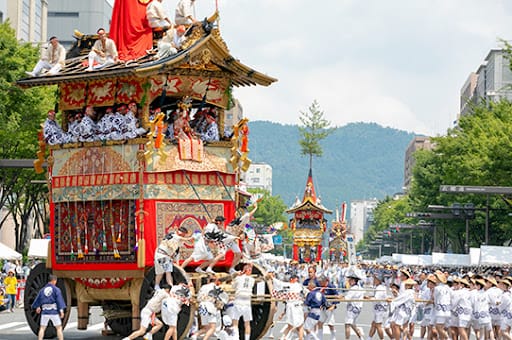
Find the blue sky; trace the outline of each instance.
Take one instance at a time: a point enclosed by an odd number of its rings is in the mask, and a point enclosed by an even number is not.
[[[267,120],[289,124],[297,124],[300,111],[305,111],[313,100],[317,99],[327,119],[337,126],[342,126],[350,122],[375,122],[381,125],[428,135],[444,134],[457,117],[460,90],[470,73],[478,68],[491,48],[501,47],[500,39],[511,40],[512,2],[504,0],[326,0],[322,1],[288,0],[218,0],[220,11],[220,30],[233,56],[257,70],[277,78],[278,82],[268,87],[239,88],[233,92],[242,103],[245,115],[252,120]],[[209,16],[215,10],[215,0],[196,0],[196,13],[198,18]],[[164,4],[173,15],[176,0],[163,0]]]

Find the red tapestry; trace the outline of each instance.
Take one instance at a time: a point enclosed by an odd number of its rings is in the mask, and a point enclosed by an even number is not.
[[[65,83],[60,85],[60,90],[61,94],[59,106],[61,110],[79,109],[85,106],[86,83]]]
[[[142,78],[135,78],[119,78],[117,86],[117,94],[116,103],[128,103],[132,101],[139,102],[141,101],[143,94],[143,89],[141,83]]]
[[[110,80],[100,80],[96,81],[91,81],[89,84],[87,105],[98,106],[109,106],[114,104],[115,85],[114,81]]]
[[[100,202],[96,201],[86,202],[74,202],[56,203],[54,211],[55,240],[56,244],[56,257],[59,263],[81,262],[86,263],[101,263],[117,261],[124,262],[132,262],[136,259],[134,248],[136,243],[135,232],[135,203],[131,201],[106,201]]]
[[[145,55],[147,50],[152,48],[152,30],[146,18],[146,6],[149,1],[119,0],[115,0],[112,15],[109,36],[115,41],[120,60],[133,60]]]

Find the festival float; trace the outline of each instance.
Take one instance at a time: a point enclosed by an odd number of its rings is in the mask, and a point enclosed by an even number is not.
[[[313,180],[312,171],[310,168],[302,202],[298,198],[293,206],[285,212],[294,216],[290,221],[290,226],[293,231],[293,259],[301,263],[317,261],[321,260],[322,256],[322,244],[323,236],[326,230],[327,225],[324,216],[326,214],[330,214],[333,212],[323,206],[316,194]]]
[[[48,145],[41,139],[35,171],[43,172],[42,164],[47,163],[47,180],[49,189],[51,238],[47,263],[35,266],[27,280],[24,302],[26,319],[33,332],[37,335],[40,317],[30,307],[38,292],[46,283],[50,274],[56,274],[68,307],[77,307],[77,329],[87,330],[90,306],[101,306],[108,325],[113,332],[126,336],[140,326],[140,311],[152,295],[155,275],[153,265],[155,248],[167,233],[183,225],[191,233],[200,230],[217,215],[225,216],[228,223],[232,220],[238,207],[245,204],[237,190],[241,172],[249,167],[247,118],[232,126],[232,136],[225,136],[225,111],[229,106],[232,88],[257,85],[268,86],[277,80],[243,64],[231,54],[216,23],[217,14],[189,28],[187,39],[178,53],[157,61],[145,52],[153,46],[153,33],[145,18],[146,1],[117,1],[114,5],[110,36],[117,44],[121,61],[97,71],[86,72],[87,53],[98,36],[75,34],[77,42],[68,55],[65,66],[59,74],[20,79],[17,83],[20,87],[57,86],[60,122],[65,131],[70,116],[92,105],[99,114],[109,107],[136,102],[140,110],[137,117],[147,132],[141,137],[125,140],[114,140]],[[215,109],[220,135],[220,141],[204,143],[190,135],[172,142],[163,135],[165,120],[170,112],[193,113],[205,108]],[[273,322],[274,303],[269,301],[253,302],[252,340],[261,338]],[[180,339],[186,337],[194,319],[195,305],[183,306],[178,318],[178,332]],[[206,279],[176,266],[173,275],[174,283],[194,281],[197,291]],[[229,250],[224,260],[218,263],[216,269],[220,271],[230,266],[234,254]],[[327,210],[318,210],[308,195],[306,205],[315,208],[315,218]],[[47,327],[46,338],[56,335],[54,327]],[[71,308],[67,308],[63,322],[64,328],[69,319]],[[271,281],[263,280],[267,295],[271,290]],[[264,274],[263,269],[255,265],[252,274]],[[150,109],[156,107],[162,110],[150,117]],[[183,249],[182,260],[193,250]]]
[[[341,206],[341,213],[332,223],[329,238],[329,257],[332,262],[336,262],[341,263],[347,255],[347,250],[346,235],[347,231],[346,212],[346,202],[343,202]],[[337,214],[338,216],[338,209]]]

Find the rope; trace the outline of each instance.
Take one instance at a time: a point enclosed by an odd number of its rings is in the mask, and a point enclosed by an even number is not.
[[[185,170],[183,170],[183,173],[189,184],[193,190],[201,205],[205,211],[211,221],[212,217],[206,207],[206,206],[200,197],[195,187],[192,183]]]

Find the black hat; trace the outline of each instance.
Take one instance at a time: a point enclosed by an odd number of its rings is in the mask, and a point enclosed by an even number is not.
[[[222,222],[226,220],[225,219],[224,217],[219,215],[220,216],[216,216],[215,219],[216,223],[218,221]]]

